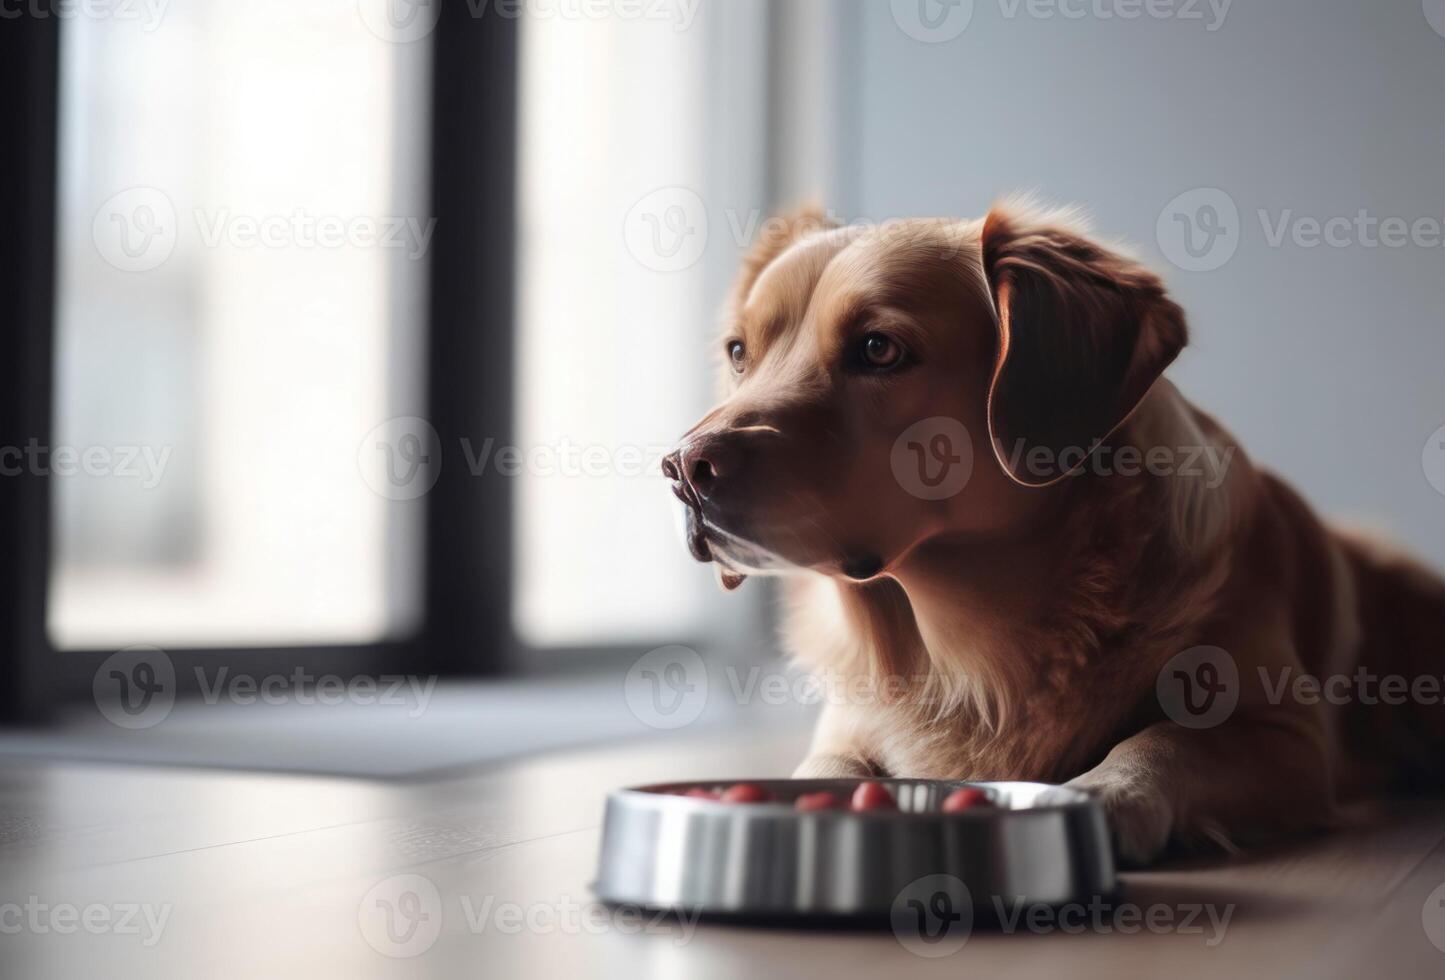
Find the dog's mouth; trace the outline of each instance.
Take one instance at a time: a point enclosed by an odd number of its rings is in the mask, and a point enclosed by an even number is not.
[[[726,528],[717,520],[709,517],[702,501],[685,481],[672,483],[672,491],[682,505],[682,532],[690,554],[699,562],[717,564],[719,583],[728,591],[738,588],[749,575],[775,575],[797,570],[799,566],[737,531]],[[848,551],[846,556],[828,567],[832,572],[857,582],[869,581],[884,573],[886,564],[877,554],[864,550]]]
[[[704,510],[703,504],[691,487],[683,480],[672,484],[673,493],[683,505],[683,534],[690,554],[699,562],[711,562],[717,564],[719,581],[723,588],[730,591],[739,587],[749,574],[766,573],[778,565],[778,558],[759,546],[709,520]]]

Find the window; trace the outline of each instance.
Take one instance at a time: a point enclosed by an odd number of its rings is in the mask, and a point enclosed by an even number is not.
[[[714,393],[712,351],[718,309],[764,191],[765,6],[742,2],[704,5],[660,4],[635,18],[529,14],[521,23],[517,369],[518,443],[524,457],[516,491],[514,624],[522,640],[535,647],[638,643],[700,637],[719,625],[718,589],[683,549],[658,466],[660,456],[709,405]],[[730,599],[733,623],[746,600]]]
[[[361,451],[368,434],[394,417],[425,414],[421,379],[430,221],[427,210],[429,45],[390,43],[369,30],[352,2],[173,0],[159,7],[160,26],[132,19],[75,17],[63,24],[61,56],[55,422],[52,444],[54,554],[47,625],[55,646],[111,648],[130,643],[188,646],[367,642],[407,632],[418,617],[421,503],[394,500],[370,487]]]

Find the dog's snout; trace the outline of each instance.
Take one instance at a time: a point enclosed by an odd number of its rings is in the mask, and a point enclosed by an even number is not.
[[[701,496],[706,496],[718,480],[720,475],[708,453],[707,447],[699,447],[694,454],[684,454],[684,471],[688,480]]]
[[[718,492],[724,478],[731,475],[736,463],[736,452],[727,436],[722,434],[707,434],[691,438],[663,459],[662,468],[664,475],[676,483],[685,484],[699,501],[708,499]]]

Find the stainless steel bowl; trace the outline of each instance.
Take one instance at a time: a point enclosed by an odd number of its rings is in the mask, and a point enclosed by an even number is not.
[[[1085,794],[1068,788],[1034,783],[883,779],[899,804],[898,811],[794,811],[793,800],[802,794],[829,790],[846,798],[857,785],[857,780],[750,780],[772,794],[778,803],[730,804],[678,795],[691,788],[724,789],[731,783],[675,783],[623,789],[609,795],[595,892],[613,903],[710,913],[768,916],[886,916],[903,891],[928,876],[947,875],[960,880],[975,908],[994,897],[1010,903],[1056,905],[1113,894],[1117,880],[1103,811]],[[962,786],[978,786],[995,805],[956,813],[941,812],[942,798]]]

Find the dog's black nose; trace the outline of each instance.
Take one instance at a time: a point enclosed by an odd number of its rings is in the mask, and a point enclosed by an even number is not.
[[[707,499],[717,492],[721,480],[730,468],[731,452],[724,437],[709,434],[690,439],[662,460],[662,471],[665,476],[676,483],[684,485],[699,502]]]

